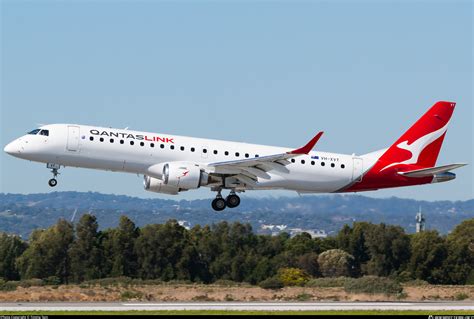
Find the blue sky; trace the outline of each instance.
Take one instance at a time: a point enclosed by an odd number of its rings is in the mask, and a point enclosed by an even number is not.
[[[422,114],[437,100],[456,100],[457,106],[438,163],[473,162],[473,33],[473,6],[471,1],[405,1],[375,2],[341,1],[271,2],[230,1],[222,2],[187,1],[171,2],[149,1],[3,1],[1,8],[1,145],[5,144],[41,123],[74,123],[129,128],[139,130],[293,147],[301,146],[319,130],[326,131],[317,148],[324,151],[361,154],[389,146]],[[56,191],[72,190],[122,194],[144,197],[167,197],[143,191],[141,178],[133,175],[67,168],[62,171]],[[53,191],[46,185],[51,173],[42,165],[13,158],[1,152],[1,192],[32,193]],[[474,165],[457,170],[458,179],[450,183],[364,193],[376,197],[394,196],[430,200],[461,200],[473,198]],[[207,189],[184,193],[176,198],[210,198],[215,196]],[[249,192],[247,196],[268,196],[291,195],[295,192]]]

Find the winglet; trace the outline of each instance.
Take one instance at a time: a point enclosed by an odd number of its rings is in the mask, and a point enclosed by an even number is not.
[[[323,134],[323,132],[321,131],[313,137],[311,141],[310,141],[304,146],[298,149],[292,150],[294,151],[289,151],[288,154],[307,154],[313,149],[315,145]]]

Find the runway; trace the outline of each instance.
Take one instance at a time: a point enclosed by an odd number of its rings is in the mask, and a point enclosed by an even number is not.
[[[168,311],[191,310],[252,311],[317,311],[350,310],[423,310],[427,311],[456,310],[469,310],[474,313],[474,302],[293,302],[226,302],[190,303],[186,302],[180,303],[107,303],[100,302],[96,303],[86,303],[56,302],[46,303],[0,303],[0,315],[2,311],[134,311],[138,310],[145,311]]]

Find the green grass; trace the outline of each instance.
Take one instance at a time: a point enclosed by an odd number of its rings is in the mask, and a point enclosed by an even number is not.
[[[13,312],[15,311],[0,312],[0,315],[67,315],[128,315],[132,316],[139,315],[452,315],[467,315],[472,314],[472,311],[390,311],[380,311],[378,310],[370,311],[291,311],[213,311],[208,311],[47,311],[43,312],[39,311],[23,311]]]

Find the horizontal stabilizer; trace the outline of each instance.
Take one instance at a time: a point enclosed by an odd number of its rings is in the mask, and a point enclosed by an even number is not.
[[[435,176],[433,175],[445,173],[451,170],[467,165],[467,164],[463,163],[459,163],[457,164],[451,164],[437,167],[427,168],[409,171],[401,172],[397,173],[403,176],[419,178],[424,177]]]

